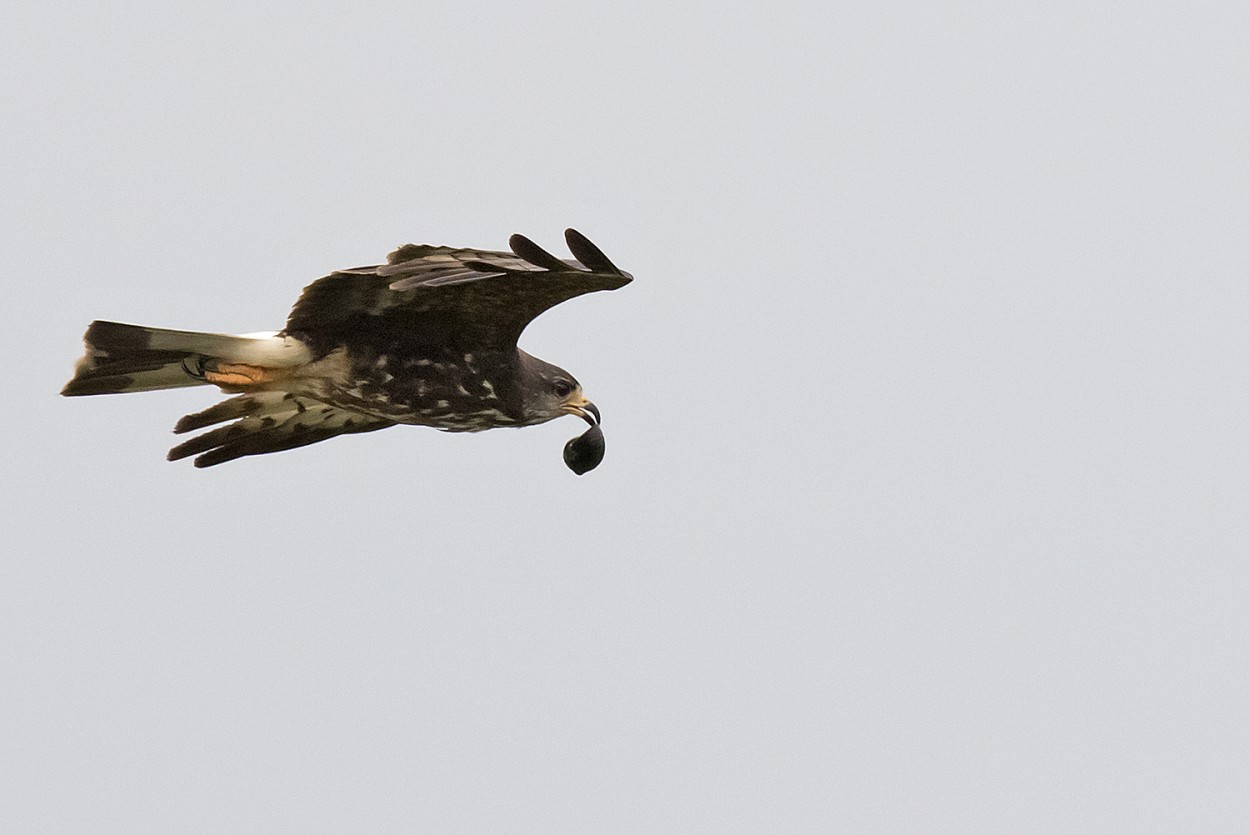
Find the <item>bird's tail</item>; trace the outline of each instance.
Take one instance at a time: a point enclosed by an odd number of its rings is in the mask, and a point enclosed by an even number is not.
[[[215,334],[154,328],[104,321],[94,321],[84,334],[85,354],[76,364],[74,376],[61,391],[64,396],[75,396],[147,391],[216,383],[210,370],[220,365],[237,363],[272,369],[296,367],[311,360],[307,347],[297,340],[271,333],[242,335]]]

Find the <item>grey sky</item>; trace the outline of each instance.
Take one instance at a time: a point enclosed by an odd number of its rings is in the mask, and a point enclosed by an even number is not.
[[[1236,3],[470,4],[38,4],[11,5],[3,30],[0,226],[8,292],[0,338],[10,362],[1,497],[8,554],[0,562],[0,815],[8,832],[241,832],[1246,831],[1250,749],[1247,286],[1250,269],[1250,11]],[[609,454],[598,471],[575,478],[559,457],[579,420],[465,437],[403,427],[200,471],[163,461],[175,419],[214,401],[206,389],[70,401],[57,397],[91,318],[239,333],[279,327],[302,285],[335,268],[375,262],[403,241],[502,248],[513,231],[562,254],[562,228],[575,225],[637,279],[629,288],[570,301],[532,324],[521,346],[574,372],[603,411]]]

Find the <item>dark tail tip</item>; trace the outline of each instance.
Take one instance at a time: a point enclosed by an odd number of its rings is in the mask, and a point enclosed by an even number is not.
[[[82,377],[71,380],[63,388],[59,394],[66,397],[124,393],[133,382],[133,378],[129,376],[119,375],[103,377]]]
[[[90,323],[83,339],[89,346],[110,354],[120,354],[147,349],[151,341],[150,329],[139,326],[102,320],[97,320]]]

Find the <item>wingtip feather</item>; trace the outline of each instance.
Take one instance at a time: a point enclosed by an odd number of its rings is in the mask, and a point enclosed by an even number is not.
[[[594,271],[620,274],[621,272],[596,245],[575,229],[569,228],[565,230],[566,243],[570,251],[579,262]]]
[[[513,235],[509,239],[509,245],[514,254],[530,263],[548,270],[559,272],[566,272],[570,270],[570,266],[539,246],[527,237],[518,233]]]

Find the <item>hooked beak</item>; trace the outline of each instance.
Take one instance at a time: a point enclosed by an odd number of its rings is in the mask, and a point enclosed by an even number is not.
[[[592,427],[601,423],[601,416],[597,407],[590,401],[583,397],[580,403],[570,403],[563,406],[564,410],[583,419]]]

